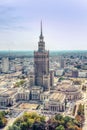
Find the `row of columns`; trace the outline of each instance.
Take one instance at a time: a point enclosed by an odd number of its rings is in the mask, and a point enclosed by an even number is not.
[[[55,106],[51,105],[53,106],[49,106],[50,111],[58,112],[63,111],[65,110],[65,106],[61,104],[62,105],[57,106],[59,105]]]
[[[17,99],[18,100],[29,100],[29,95],[27,94],[21,93],[23,94],[18,94]]]

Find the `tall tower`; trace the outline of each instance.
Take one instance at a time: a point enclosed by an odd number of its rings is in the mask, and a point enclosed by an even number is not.
[[[43,80],[44,76],[45,76],[45,77],[49,75],[49,51],[46,51],[45,48],[45,44],[43,35],[42,26],[42,21],[41,24],[41,30],[39,38],[38,46],[38,50],[36,51],[34,51],[34,62],[35,76],[35,85],[40,86],[44,86],[44,78]]]

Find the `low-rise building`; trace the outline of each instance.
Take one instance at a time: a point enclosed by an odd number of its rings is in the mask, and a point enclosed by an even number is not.
[[[9,71],[9,58],[8,57],[4,57],[3,59],[2,57],[2,72],[4,73],[8,73]]]
[[[71,83],[73,82],[65,82],[63,81],[62,83],[58,84],[58,91],[59,91],[66,95],[66,99],[69,100],[78,100],[82,98],[81,87],[82,86],[76,85],[76,86]]]
[[[17,93],[17,95],[16,100],[19,101],[29,101],[30,99],[30,91],[28,90],[23,89],[21,90]]]
[[[44,100],[48,100],[50,95],[50,91],[46,91],[40,94],[40,101],[44,102]]]
[[[58,76],[62,76],[64,72],[64,69],[60,69],[62,68],[58,69],[55,71],[55,75]]]
[[[11,106],[15,104],[16,100],[17,90],[10,89],[0,94],[0,108],[5,107]]]
[[[63,112],[65,109],[65,100],[66,96],[62,93],[52,93],[49,98],[47,102],[46,100],[44,103],[44,109],[48,110],[50,112],[54,113]]]
[[[39,86],[33,86],[30,92],[30,99],[33,100],[40,100],[40,95],[43,91],[43,88]]]
[[[77,78],[78,76],[78,70],[77,69],[73,69],[72,72],[72,76],[73,78]]]
[[[86,70],[84,71],[79,71],[78,76],[80,78],[87,78],[87,71]]]

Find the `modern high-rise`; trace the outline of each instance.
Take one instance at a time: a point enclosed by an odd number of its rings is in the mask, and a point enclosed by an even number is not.
[[[45,45],[42,29],[42,21],[41,23],[41,33],[39,39],[38,46],[38,50],[36,51],[34,51],[34,64],[35,78],[35,85],[38,86],[44,86],[42,87],[46,90],[49,88],[50,82],[49,67],[49,51],[45,50]]]

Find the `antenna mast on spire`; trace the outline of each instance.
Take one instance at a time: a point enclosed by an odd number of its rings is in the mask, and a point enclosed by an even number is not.
[[[41,21],[41,37],[42,35],[42,19]]]
[[[40,39],[42,42],[44,37],[43,36],[42,25],[42,19],[41,21],[41,25],[40,29],[41,29]]]

